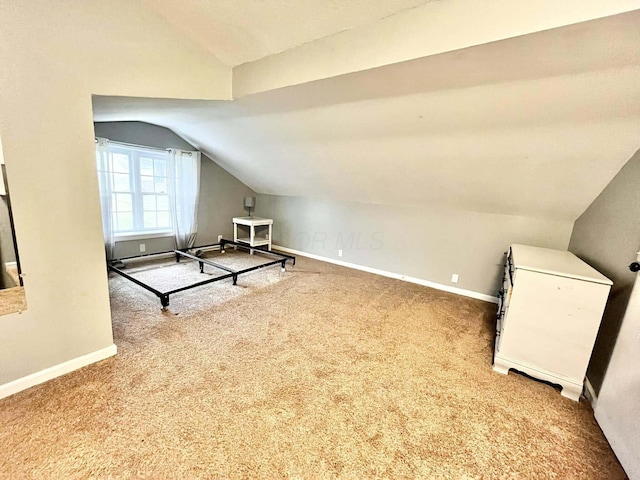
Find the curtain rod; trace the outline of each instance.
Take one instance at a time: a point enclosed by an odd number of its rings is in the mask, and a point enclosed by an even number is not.
[[[114,141],[107,139],[110,143],[137,148],[156,150],[158,151],[167,152],[172,149],[168,148],[164,148],[154,147],[123,142],[118,141]],[[180,150],[185,153],[189,155],[193,155],[191,151],[185,151],[180,149],[176,149],[176,150]],[[96,137],[95,141],[97,144],[97,139]]]

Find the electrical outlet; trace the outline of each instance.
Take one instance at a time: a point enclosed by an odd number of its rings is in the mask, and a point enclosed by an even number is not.
[[[451,280],[454,283],[458,283],[459,275],[457,274],[453,274]]]
[[[223,236],[222,235],[218,235],[218,243],[221,242]]]
[[[338,250],[338,256],[341,257],[342,257],[343,253],[343,250]]]
[[[139,246],[140,252],[145,252],[146,250],[146,245],[143,243],[142,242]]]

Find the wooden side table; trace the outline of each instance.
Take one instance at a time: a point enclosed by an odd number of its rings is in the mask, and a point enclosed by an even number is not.
[[[233,217],[234,231],[234,241],[236,242],[245,243],[252,247],[256,247],[266,245],[268,246],[268,250],[271,251],[272,245],[272,230],[273,220],[259,217]],[[249,227],[249,237],[238,237],[238,225],[247,226]],[[261,226],[268,226],[268,233],[264,236],[256,236],[255,227],[259,227]]]

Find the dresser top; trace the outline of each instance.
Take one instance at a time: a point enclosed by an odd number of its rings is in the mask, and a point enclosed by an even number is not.
[[[612,281],[570,252],[566,251],[515,244],[511,246],[513,262],[516,268],[572,278],[603,284],[611,285]]]

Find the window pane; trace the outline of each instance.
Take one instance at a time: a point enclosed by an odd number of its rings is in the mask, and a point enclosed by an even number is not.
[[[129,173],[129,157],[126,155],[115,153],[113,155],[113,171],[117,173]]]
[[[128,174],[114,173],[113,175],[114,177],[113,190],[118,191],[122,191],[126,192],[130,191],[130,187],[129,176]]]
[[[154,212],[144,212],[144,224],[143,228],[147,229],[148,228],[155,228],[157,227],[156,220],[156,213]]]
[[[162,159],[156,159],[154,163],[155,169],[154,175],[157,176],[166,176],[166,160]]]
[[[168,196],[164,195],[158,195],[157,197],[156,195],[157,201],[157,210],[160,211],[169,211],[169,201]]]
[[[169,189],[172,185],[167,177],[169,173],[170,166],[168,153],[138,148],[131,148],[125,145],[119,145],[114,142],[108,146],[109,153],[101,158],[96,154],[96,166],[106,170],[110,176],[112,194],[110,198],[114,231],[118,233],[126,233],[143,232],[151,230],[170,230],[172,223],[171,205],[168,193]]]
[[[171,227],[171,223],[170,216],[169,212],[158,212],[157,217],[157,226],[160,228],[169,228]]]
[[[168,192],[167,187],[167,182],[166,178],[162,177],[155,177],[155,192],[158,193],[166,193]]]
[[[117,194],[117,198],[116,209],[119,212],[132,212],[132,198],[131,194],[125,194],[119,193],[121,194]]]
[[[130,212],[117,212],[118,226],[118,231],[128,231],[133,230],[133,214]]]
[[[154,183],[153,179],[154,177],[145,176],[141,176],[141,186],[142,192],[147,193],[153,193],[154,191]]]
[[[141,175],[144,175],[153,176],[154,172],[153,171],[153,160],[149,158],[140,158],[140,171]]]
[[[156,196],[154,195],[144,195],[143,198],[143,210],[146,211],[155,211],[156,209]]]

